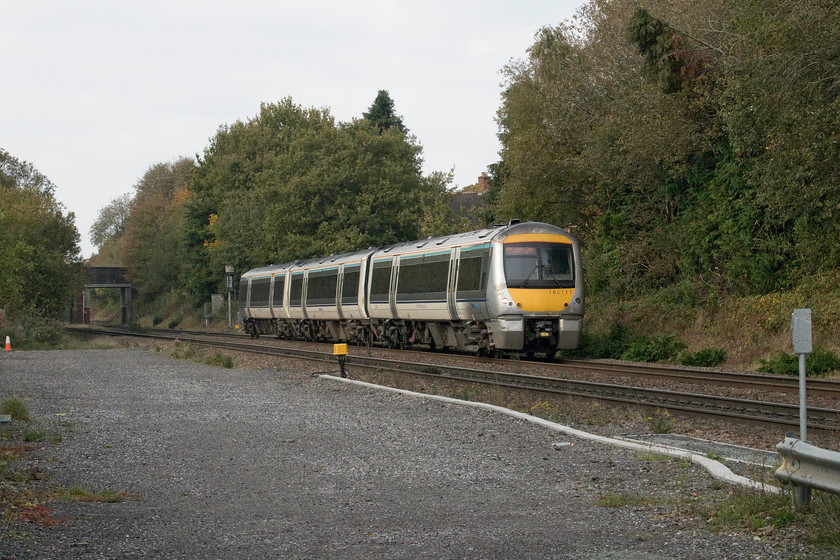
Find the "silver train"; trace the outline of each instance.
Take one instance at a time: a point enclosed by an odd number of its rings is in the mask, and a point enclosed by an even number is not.
[[[268,333],[279,337],[365,344],[381,343],[401,348],[420,343],[435,348],[450,348],[497,356],[510,352],[541,353],[552,359],[558,350],[574,348],[579,344],[584,310],[584,290],[579,242],[565,230],[545,223],[512,221],[506,224],[471,232],[254,269],[243,274],[240,281],[239,312],[244,331],[254,337]]]

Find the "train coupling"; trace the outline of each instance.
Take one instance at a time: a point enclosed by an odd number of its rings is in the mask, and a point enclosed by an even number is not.
[[[554,331],[554,326],[553,321],[538,321],[534,323],[534,334],[538,340],[550,339]]]

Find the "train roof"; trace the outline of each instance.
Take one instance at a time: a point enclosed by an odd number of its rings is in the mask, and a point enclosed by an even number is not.
[[[574,237],[568,232],[554,225],[538,222],[520,222],[515,219],[506,224],[498,224],[478,230],[438,237],[430,237],[426,239],[399,243],[383,247],[376,250],[376,254],[396,254],[406,250],[413,250],[428,248],[446,248],[492,241],[501,241],[509,235],[519,233],[543,233],[562,234],[574,242]]]
[[[344,263],[361,261],[376,250],[374,247],[368,249],[351,252],[289,262],[277,265],[270,265],[250,270],[242,274],[243,277],[265,276],[277,273],[292,268],[309,268],[321,265],[326,265],[333,264],[337,266]]]
[[[574,242],[574,237],[567,231],[553,225],[539,222],[521,222],[513,220],[505,224],[498,224],[474,231],[393,244],[381,247],[373,247],[363,250],[346,253],[290,262],[278,265],[271,265],[253,269],[242,274],[242,278],[251,277],[267,276],[292,268],[311,268],[319,266],[332,264],[336,265],[363,260],[372,254],[383,255],[399,254],[405,251],[415,251],[425,249],[442,249],[466,245],[478,244],[482,242],[501,241],[509,235],[521,233],[541,233],[562,234]]]

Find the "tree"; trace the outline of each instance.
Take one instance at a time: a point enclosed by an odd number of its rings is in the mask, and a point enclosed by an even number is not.
[[[189,199],[185,212],[193,290],[203,298],[220,283],[225,265],[234,265],[236,270],[413,239],[438,226],[437,213],[443,207],[435,203],[443,198],[449,177],[437,173],[425,178],[421,171],[421,147],[400,126],[378,129],[365,118],[337,124],[326,109],[302,108],[287,98],[279,103],[262,105],[259,114],[250,120],[222,127],[199,160],[195,175],[194,196]]]
[[[157,164],[151,167],[134,187],[136,192],[130,203],[130,212],[125,222],[125,231],[122,246],[122,261],[126,264],[132,283],[144,301],[149,302],[166,293],[186,294],[186,245],[183,233],[185,218],[185,207],[192,194],[190,190],[195,163],[192,159],[182,158],[174,162]]]
[[[90,229],[90,239],[92,243],[97,249],[101,249],[108,240],[121,236],[125,228],[125,223],[129,215],[130,205],[132,196],[128,193],[114,199],[107,205],[101,209],[99,215],[93,224]]]
[[[779,275],[786,283],[794,282],[799,276],[836,270],[840,252],[840,186],[837,163],[840,159],[840,24],[840,11],[836,2],[828,0],[770,3],[751,0],[739,4],[732,17],[732,25],[739,40],[733,45],[731,60],[726,69],[727,87],[722,104],[731,140],[749,182],[753,186],[755,200],[763,209],[760,220],[767,225],[763,234],[775,242],[773,247],[784,269]]]
[[[0,148],[0,248],[0,301],[6,313],[12,320],[37,317],[56,318],[68,307],[81,280],[79,234],[74,224],[75,218],[73,212],[64,214],[62,205],[53,198],[54,185],[31,164],[20,161]]]
[[[380,90],[368,111],[363,113],[363,117],[379,129],[381,134],[393,127],[404,133],[409,132],[404,126],[401,117],[396,115],[394,111],[394,102],[391,98],[387,90]]]
[[[590,0],[572,22],[541,29],[525,60],[506,66],[507,81],[498,115],[503,173],[492,211],[498,216],[540,219],[572,227],[584,243],[590,289],[618,296],[644,294],[685,281],[737,293],[762,293],[794,284],[805,276],[833,271],[840,256],[840,191],[836,163],[840,158],[840,31],[837,3],[824,0],[768,4],[759,0],[702,2],[649,0],[641,7],[633,0]]]
[[[21,190],[36,191],[41,193],[46,196],[50,197],[54,194],[55,185],[35,168],[31,163],[21,161],[11,155],[0,147],[0,187],[12,188]]]

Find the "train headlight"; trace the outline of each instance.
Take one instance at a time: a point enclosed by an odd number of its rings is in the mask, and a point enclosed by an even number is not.
[[[507,297],[503,297],[501,300],[502,304],[504,305],[508,305],[510,301]]]

